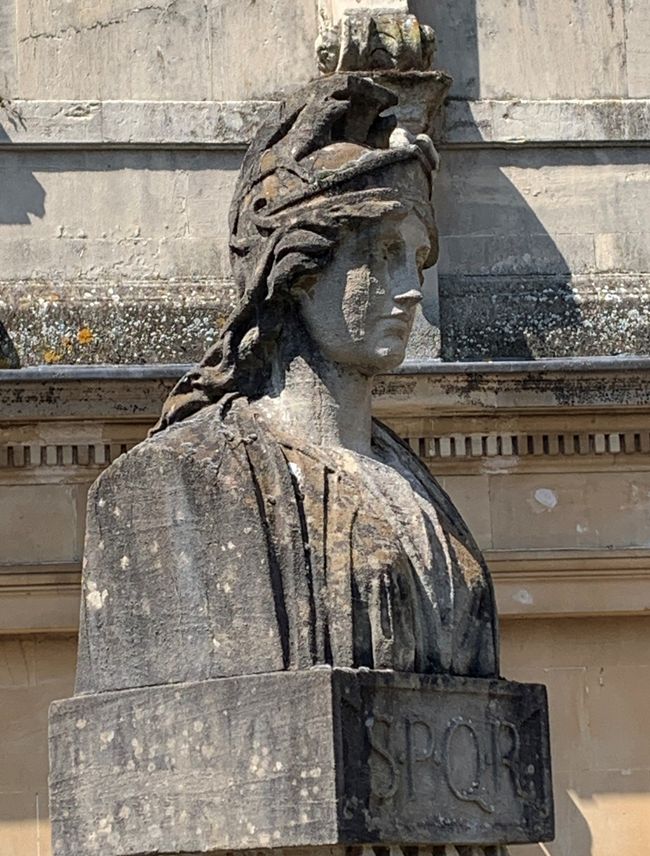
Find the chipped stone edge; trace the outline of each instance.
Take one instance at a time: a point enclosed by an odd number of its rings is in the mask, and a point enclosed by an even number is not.
[[[276,101],[55,101],[16,100],[0,102],[0,150],[27,147],[53,148],[94,147],[172,148],[191,147],[237,149],[247,146],[260,125],[273,116],[280,103]],[[485,147],[489,146],[650,144],[650,99],[541,100],[481,100],[473,101],[450,99],[438,123],[436,137],[442,147]]]

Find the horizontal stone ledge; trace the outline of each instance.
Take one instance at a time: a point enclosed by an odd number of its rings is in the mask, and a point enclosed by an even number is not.
[[[650,353],[650,284],[647,272],[605,272],[581,274],[450,274],[441,272],[439,276],[441,355],[449,361],[498,360],[502,358],[543,360],[550,357],[587,357],[599,355],[642,355]]]
[[[258,127],[278,109],[278,102],[268,101],[215,102],[211,101],[52,101],[16,100],[0,109],[0,147],[32,146],[49,148],[90,147],[182,147],[187,146],[225,148],[239,148],[247,146]]]
[[[157,147],[242,148],[248,144],[259,126],[277,111],[279,102],[266,100],[234,101],[58,101],[16,100],[4,103],[0,110],[0,148],[36,147],[51,148],[89,147]],[[647,144],[650,119],[650,99],[540,100],[483,100],[450,100],[436,126],[435,136],[441,147],[478,146]]]
[[[451,145],[470,145],[477,146],[500,145],[553,144],[594,145],[629,143],[649,143],[650,99],[538,100],[450,100],[447,105],[440,134],[443,141]]]
[[[376,377],[374,388],[374,409],[377,416],[388,419],[475,414],[548,413],[558,409],[570,414],[598,410],[618,415],[622,410],[647,413],[650,403],[650,357],[596,357],[531,361],[444,363],[433,360],[406,362],[394,373]],[[161,404],[175,382],[190,366],[186,364],[161,364],[157,365],[62,365],[0,370],[0,425],[29,420],[52,421],[60,419],[111,420],[136,420],[151,424],[158,417]]]
[[[648,595],[650,578],[650,550],[637,548],[614,550],[485,550],[484,554],[492,572],[499,613],[504,618],[530,618],[640,614],[647,612],[650,607]],[[48,632],[76,634],[78,627],[81,563],[69,563],[60,565],[25,566],[17,565],[0,569],[0,635]]]

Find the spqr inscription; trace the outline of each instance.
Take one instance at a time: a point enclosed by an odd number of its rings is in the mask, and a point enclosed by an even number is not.
[[[503,719],[495,718],[476,719],[455,716],[438,724],[411,713],[398,716],[375,713],[367,719],[365,724],[371,749],[371,792],[381,803],[396,798],[407,802],[443,788],[459,801],[474,804],[483,812],[492,815],[497,804],[514,795],[527,802],[537,802],[534,780],[535,770],[533,765],[524,766],[521,757],[521,735],[516,725]]]

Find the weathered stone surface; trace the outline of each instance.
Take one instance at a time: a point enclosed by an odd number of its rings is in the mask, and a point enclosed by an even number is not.
[[[650,239],[643,213],[650,206],[650,185],[645,153],[640,150],[609,149],[586,152],[577,149],[549,156],[548,151],[507,151],[446,152],[437,192],[441,243],[439,282],[443,358],[466,360],[647,352],[648,272],[650,268]],[[613,193],[617,199],[615,216],[612,207]],[[595,170],[601,178],[594,186]]]
[[[452,98],[447,103],[437,136],[443,146],[473,145],[483,147],[491,144],[508,145],[554,143],[562,147],[575,143],[590,144],[613,142],[643,142],[647,140],[650,117],[650,102],[647,98],[631,99],[612,98],[606,99],[545,100],[541,101],[516,99],[506,100],[489,99],[471,100]]]
[[[15,99],[0,103],[0,148],[40,146],[53,149],[91,145],[95,147],[174,148],[191,147],[237,149],[248,145],[259,127],[277,112],[280,101],[133,101],[27,100]],[[469,146],[481,148],[553,143],[563,147],[569,144],[643,143],[646,139],[650,112],[650,100],[646,98],[631,99],[519,100],[467,99],[451,98],[432,130],[439,148]],[[440,74],[441,85],[448,78]],[[414,112],[414,105],[407,105],[410,112]]]
[[[439,46],[437,62],[451,73],[455,81],[454,94],[476,98],[519,98],[528,99],[629,97],[647,97],[649,90],[649,68],[643,42],[647,40],[647,4],[636,0],[632,3],[619,0],[596,5],[569,0],[529,0],[525,3],[505,3],[501,0],[410,0],[410,9],[421,22],[432,25],[436,32]]]
[[[120,146],[177,148],[186,146],[217,147],[233,149],[246,147],[259,127],[278,109],[279,101],[224,101],[50,100],[45,101],[13,99],[0,105],[0,146],[45,146],[49,148],[85,146],[108,147]]]
[[[19,281],[0,283],[0,312],[4,322],[4,352],[0,336],[0,367],[6,368],[38,364],[114,364],[171,363],[198,360],[207,347],[215,342],[235,302],[233,280],[201,277],[192,278],[108,281],[102,277],[92,280]]]
[[[414,15],[387,9],[376,10],[365,8],[344,11],[337,26],[321,30],[316,47],[321,71],[326,73],[357,70],[368,71],[373,69],[426,70],[431,69],[435,47],[435,35],[433,29],[425,25],[421,26]]]
[[[69,98],[88,99],[227,100],[265,97],[281,89],[305,83],[318,73],[313,45],[317,35],[317,8],[313,0],[259,0],[242,5],[241,0],[213,0],[198,4],[189,0],[140,4],[130,0],[104,0],[90,4],[73,4],[58,0],[19,7],[13,36],[21,73],[8,97],[34,99]]]
[[[0,246],[3,256],[0,308],[5,347],[0,346],[5,365],[34,365],[50,360],[64,363],[182,361],[195,359],[215,338],[234,300],[227,260],[226,210],[242,155],[234,152],[16,152],[0,153],[0,167],[9,192],[0,199]],[[442,312],[447,322],[445,359],[457,359],[647,352],[646,299],[650,236],[642,213],[650,206],[650,188],[643,151],[610,147],[549,154],[547,149],[446,151],[435,193],[441,234],[440,287]],[[472,330],[471,324],[485,312],[497,315],[497,331]],[[418,348],[417,356],[436,355],[435,332],[430,331],[429,347]],[[78,343],[79,331],[92,330],[92,340]],[[120,208],[123,220],[116,222],[114,212]]]
[[[650,90],[650,50],[648,36],[650,29],[650,7],[640,0],[635,0],[625,5],[626,21],[626,58],[628,90],[629,97],[647,97]]]
[[[650,283],[647,277],[622,274],[593,276],[528,276],[524,277],[440,276],[440,297],[443,359],[465,361],[488,359],[539,359],[580,354],[588,356],[650,353]]]
[[[93,692],[321,665],[330,665],[491,676],[497,673],[496,622],[490,581],[480,555],[453,506],[408,450],[399,447],[382,426],[373,427],[372,454],[381,464],[373,470],[358,457],[323,452],[298,435],[288,441],[240,401],[222,422],[214,406],[140,444],[106,471],[89,494],[77,692]],[[390,495],[402,508],[401,515],[381,513]],[[408,523],[422,516],[424,532]],[[408,483],[409,474],[416,481],[417,495]]]
[[[412,451],[371,416],[372,377],[401,364],[423,291],[423,272],[438,260],[438,239],[430,195],[440,159],[429,136],[411,133],[387,112],[407,87],[434,113],[440,99],[435,73],[393,72],[378,79],[344,74],[314,83],[284,103],[276,120],[260,130],[243,161],[229,214],[229,250],[238,300],[216,342],[172,390],[149,437],[109,467],[89,494],[76,694],[60,743],[53,710],[51,803],[58,828],[53,841],[60,856],[110,849],[117,854],[208,852],[227,848],[323,846],[371,843],[498,845],[552,835],[545,702],[539,688],[521,688],[533,705],[511,703],[490,722],[500,693],[513,693],[499,678],[497,622],[492,584],[481,552],[449,499]],[[213,679],[244,676],[225,700],[217,731],[199,746],[204,759],[223,743],[221,725],[239,746],[248,727],[238,722],[232,707],[251,707],[247,719],[261,726],[272,703],[284,760],[259,739],[244,763],[248,780],[287,769],[288,790],[248,787],[239,780],[240,751],[199,769],[186,736],[206,730],[195,711],[210,708],[205,696]],[[407,698],[417,709],[401,712],[392,692],[377,712],[367,670],[385,670],[388,690],[403,672]],[[330,718],[342,736],[331,740],[311,711],[323,712],[323,699],[305,701],[311,681],[320,680],[333,695]],[[431,679],[442,692],[443,725],[430,722],[412,694]],[[431,761],[461,808],[449,805],[416,764]],[[454,676],[485,679],[456,707]],[[155,803],[131,801],[146,785],[136,772],[143,755]],[[87,761],[78,786],[89,802],[70,793],[69,765]],[[380,744],[391,715],[407,748]],[[122,800],[105,808],[107,787],[90,772],[101,767]],[[187,765],[191,780],[173,783],[155,774]],[[434,817],[421,817],[417,792],[438,803]],[[300,782],[324,771],[327,782],[310,793]],[[231,823],[227,813],[235,788],[244,799]],[[106,726],[98,736],[83,732],[92,718]],[[304,749],[303,733],[318,732],[317,744]],[[351,669],[330,688],[332,669]],[[300,692],[277,681],[307,682]],[[160,693],[162,708],[147,702]],[[267,679],[273,689],[257,693]]]
[[[143,853],[191,853],[217,850],[360,844],[474,843],[483,845],[549,839],[553,828],[545,690],[540,686],[498,681],[339,670],[314,670],[292,674],[260,675],[84,696],[52,705],[50,726],[52,815],[54,856],[128,856]]]
[[[373,384],[373,413],[392,426],[395,419],[451,419],[465,415],[471,420],[475,414],[488,414],[501,410],[534,414],[535,419],[553,412],[555,408],[575,410],[613,409],[614,413],[644,411],[650,404],[650,357],[622,356],[611,358],[560,359],[463,363],[405,363],[396,373],[377,376]],[[136,419],[142,427],[138,439],[143,438],[178,377],[190,368],[185,364],[127,366],[45,366],[0,372],[0,405],[3,415],[3,425],[9,426],[34,421],[92,419],[105,420]]]
[[[81,554],[83,539],[83,521],[85,514],[85,489],[77,485],[54,484],[8,485],[0,482],[0,501],[3,511],[0,521],[0,566],[21,562],[36,564],[40,562],[77,562]],[[25,526],[25,521],[33,515],[42,522],[39,527]]]

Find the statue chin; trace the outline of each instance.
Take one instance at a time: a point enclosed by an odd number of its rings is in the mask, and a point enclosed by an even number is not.
[[[400,342],[398,343],[384,344],[376,348],[365,367],[360,367],[360,371],[368,376],[391,371],[399,367],[404,362],[406,351],[406,342]]]

